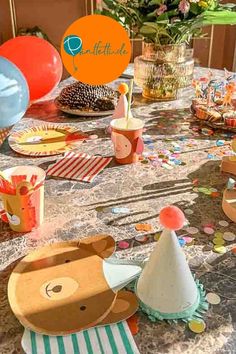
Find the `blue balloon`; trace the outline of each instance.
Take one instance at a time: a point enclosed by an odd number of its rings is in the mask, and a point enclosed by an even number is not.
[[[64,38],[63,46],[64,44],[64,49],[66,53],[72,56],[74,56],[81,52],[82,48],[82,42],[81,38],[76,35],[70,35]]]
[[[11,126],[17,123],[22,117],[24,115],[29,103],[29,91],[27,82],[20,70],[12,63],[6,59],[0,56],[0,128],[6,128]]]

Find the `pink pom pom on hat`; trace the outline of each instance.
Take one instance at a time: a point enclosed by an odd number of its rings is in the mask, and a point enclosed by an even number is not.
[[[184,214],[178,207],[174,206],[168,206],[161,209],[159,216],[160,222],[160,223],[166,228],[173,230],[178,230],[182,228],[185,222],[185,216]]]

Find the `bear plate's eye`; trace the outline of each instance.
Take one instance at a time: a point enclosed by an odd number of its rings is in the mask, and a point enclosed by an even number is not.
[[[61,300],[69,297],[73,295],[77,290],[79,286],[78,282],[72,278],[68,277],[64,277],[60,278],[55,278],[51,280],[44,283],[40,288],[40,294],[45,298],[49,300]]]
[[[80,307],[81,312],[82,311],[86,310],[86,305],[85,307],[84,305]]]

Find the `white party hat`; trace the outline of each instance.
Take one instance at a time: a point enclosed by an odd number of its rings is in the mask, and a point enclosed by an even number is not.
[[[128,102],[125,94],[121,94],[119,98],[118,102],[112,117],[113,119],[122,118],[126,117],[127,115],[128,106]],[[131,111],[129,113],[129,118],[131,118],[133,117]]]
[[[178,239],[173,229],[166,228],[162,233],[160,238],[144,268],[138,281],[136,287],[136,293],[140,301],[141,308],[153,318],[158,319],[167,319],[171,320],[189,318],[193,315],[198,308],[202,300],[201,295],[201,290],[199,290],[197,282],[195,282],[187,262],[183,251],[178,241]],[[168,207],[172,209],[177,207]]]

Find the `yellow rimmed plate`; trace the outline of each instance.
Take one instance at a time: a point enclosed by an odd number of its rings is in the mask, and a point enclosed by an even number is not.
[[[74,127],[62,125],[47,124],[49,125],[41,125],[30,128],[20,131],[15,132],[11,134],[8,140],[10,147],[15,151],[20,154],[31,156],[47,156],[61,154],[65,152],[69,151],[73,149],[83,142],[88,136]]]

